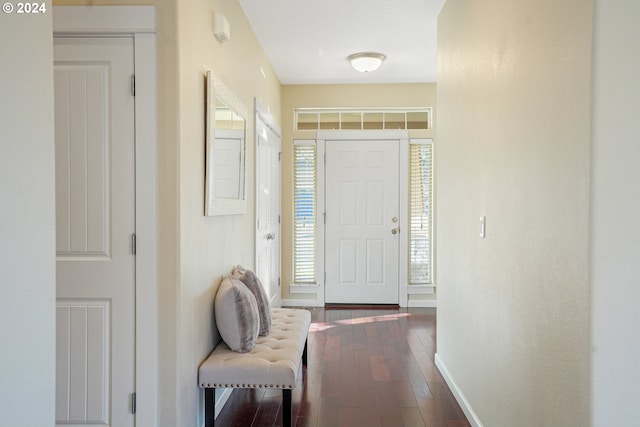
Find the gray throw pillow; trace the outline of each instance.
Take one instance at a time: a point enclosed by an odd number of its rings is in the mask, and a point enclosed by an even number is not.
[[[260,325],[260,321],[256,299],[246,286],[239,280],[227,275],[223,279],[218,289],[215,299],[215,314],[216,324],[222,338],[231,350],[242,353],[249,352],[255,347]]]
[[[259,279],[252,271],[237,264],[234,268],[232,272],[233,277],[242,281],[255,297],[257,302],[260,321],[260,325],[259,336],[268,336],[270,332],[272,323],[270,301]]]

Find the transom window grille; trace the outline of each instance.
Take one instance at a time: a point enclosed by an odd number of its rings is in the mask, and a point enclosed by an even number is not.
[[[317,151],[314,143],[295,142],[293,153],[294,162],[294,282],[298,284],[316,284],[316,177],[316,163]]]
[[[432,218],[433,208],[432,185],[432,146],[430,142],[417,143],[411,142],[410,149],[410,228],[409,232],[410,248],[410,265],[409,280],[410,284],[432,284]]]
[[[297,130],[368,130],[431,129],[431,108],[407,109],[385,109],[381,110],[375,109],[301,109],[295,110],[295,125]]]

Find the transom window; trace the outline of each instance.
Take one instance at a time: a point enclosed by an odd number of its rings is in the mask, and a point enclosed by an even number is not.
[[[409,109],[405,108],[397,109],[311,109],[301,108],[295,110],[295,129],[300,130],[402,130],[420,129],[425,130],[431,128],[431,108]]]

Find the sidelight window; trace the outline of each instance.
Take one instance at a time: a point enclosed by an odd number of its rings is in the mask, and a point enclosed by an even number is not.
[[[293,232],[294,254],[294,282],[298,284],[316,284],[316,192],[316,160],[317,154],[315,142],[301,141],[296,141],[293,152],[294,160],[294,228]]]
[[[432,284],[432,225],[433,203],[432,180],[433,148],[431,140],[420,141],[412,139],[410,147],[410,158],[409,209],[410,220],[409,229],[410,255],[409,260],[410,264],[409,279],[410,284]]]

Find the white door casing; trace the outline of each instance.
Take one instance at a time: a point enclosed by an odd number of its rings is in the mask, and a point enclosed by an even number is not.
[[[281,182],[281,165],[280,161],[281,143],[280,129],[256,98],[255,103],[256,177],[256,274],[260,279],[273,306],[281,306],[280,254]]]
[[[325,249],[326,271],[325,300],[329,303],[368,303],[395,304],[399,302],[399,268],[400,194],[399,178],[400,148],[399,140],[335,140],[326,142],[325,187]]]
[[[56,165],[56,183],[57,319],[57,342],[56,425],[100,424],[114,426],[134,426],[134,420],[130,404],[135,388],[135,260],[131,239],[135,231],[135,148],[134,99],[129,87],[134,68],[133,38],[88,38],[54,37],[54,77]]]

